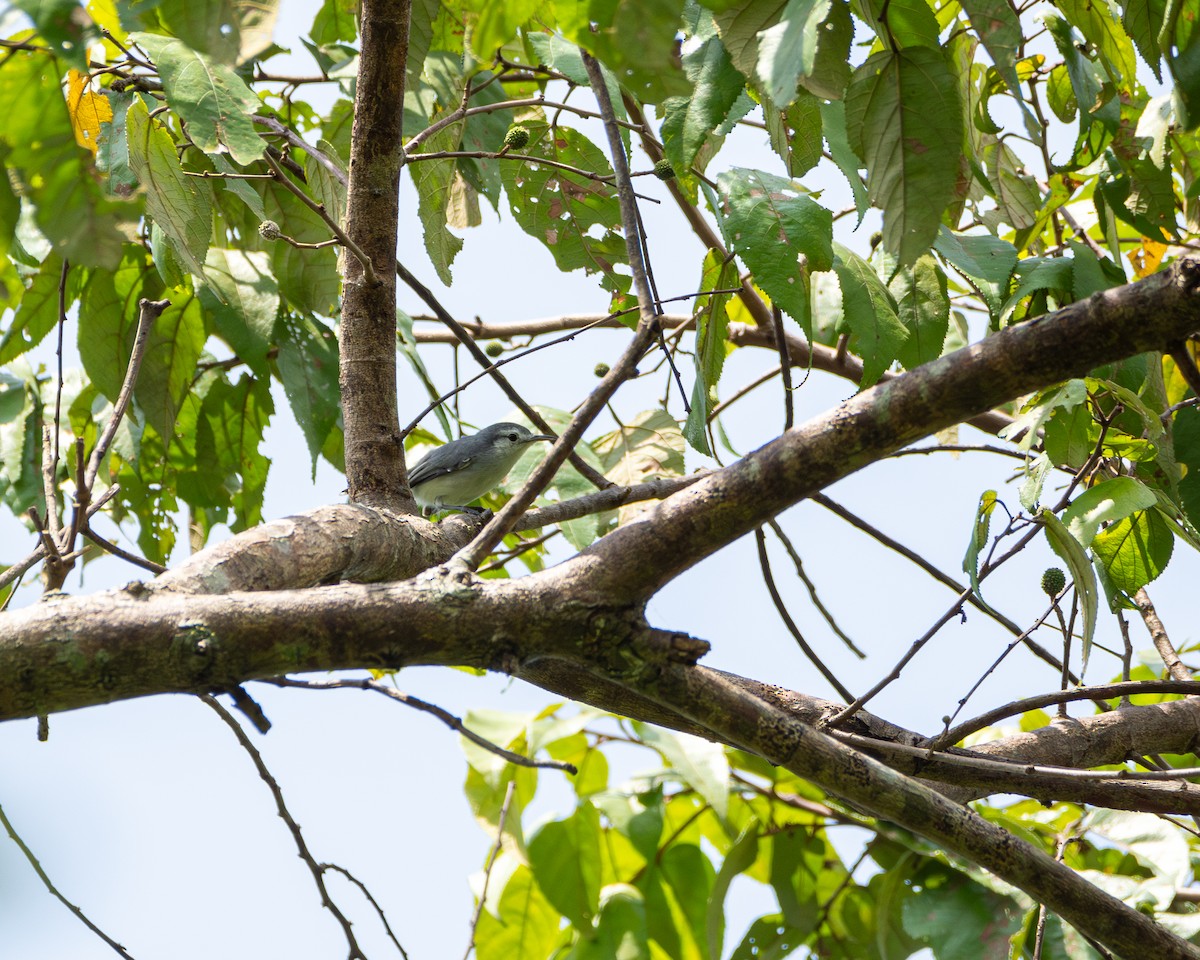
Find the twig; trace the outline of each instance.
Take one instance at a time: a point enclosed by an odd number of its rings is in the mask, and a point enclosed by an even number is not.
[[[573,764],[551,760],[541,761],[512,752],[486,739],[463,724],[462,720],[440,707],[370,679],[348,679],[325,681],[310,681],[298,680],[287,677],[276,677],[258,681],[280,687],[316,690],[339,689],[356,689],[379,693],[412,708],[432,715],[470,741],[517,766],[560,770],[574,775],[579,772]]]
[[[266,783],[274,798],[278,815],[284,820],[296,846],[300,857],[309,869],[320,896],[322,904],[337,920],[341,926],[348,944],[350,960],[368,960],[354,937],[351,923],[340,910],[328,894],[324,879],[324,873],[309,851],[298,824],[287,809],[280,787],[266,766],[259,752],[236,719],[212,696],[203,693],[198,697],[217,714],[233,732],[239,743],[251,758],[261,779]]]
[[[1169,673],[1175,680],[1187,680],[1191,678],[1191,671],[1181,662],[1160,618],[1144,587],[1134,594],[1133,599],[1151,636],[1153,643]]]
[[[89,539],[106,552],[158,575],[166,572],[168,568],[160,564],[127,551],[98,534],[89,525],[85,525],[82,530],[84,536]]]
[[[1196,396],[1200,398],[1200,370],[1198,370],[1185,341],[1176,341],[1168,344],[1168,353],[1174,361],[1180,374]]]
[[[559,523],[617,508],[625,504],[654,499],[664,499],[708,476],[712,471],[701,470],[685,476],[672,478],[661,478],[626,487],[614,486],[575,498],[528,511],[522,515],[514,526],[514,530],[522,531],[537,529],[555,523]]]
[[[451,562],[455,566],[476,570],[491,551],[513,527],[519,517],[551,480],[559,467],[582,439],[584,431],[602,410],[619,387],[634,375],[638,363],[658,330],[637,227],[638,216],[623,145],[607,89],[598,63],[585,51],[582,56],[601,113],[603,117],[616,179],[627,253],[639,307],[639,325],[633,338],[611,369],[578,408],[567,427],[521,488],[466,547],[456,553]]]
[[[235,685],[219,691],[230,696],[234,704],[252,724],[259,733],[265,735],[271,728],[271,724],[260,704],[252,698],[242,686]]]
[[[85,915],[80,908],[68,900],[54,885],[35,856],[16,831],[0,806],[0,820],[9,836],[17,845],[48,891],[65,906],[86,926],[120,956],[128,960],[134,960],[123,946],[108,936]]]
[[[812,602],[833,631],[855,655],[861,659],[865,659],[865,655],[839,626],[836,621],[820,599],[815,586],[804,569],[801,558],[777,521],[773,519],[769,523],[773,531],[780,540],[789,556],[792,560],[798,576],[807,588]]]
[[[716,404],[709,413],[707,420],[709,424],[729,407],[781,373],[782,367],[774,367],[763,374],[748,384],[740,388],[727,399]]]
[[[58,310],[56,355],[57,365],[57,380],[55,398],[53,466],[53,471],[56,475],[59,458],[59,435],[61,428],[61,405],[63,385],[63,355],[64,331],[67,318],[66,313],[66,290],[70,267],[69,261],[64,259],[61,270],[58,286]],[[69,543],[65,549],[71,549]]]
[[[845,702],[853,701],[853,696],[816,654],[801,633],[791,617],[779,593],[772,574],[763,531],[760,527],[755,530],[757,551],[764,582],[776,609],[788,630],[809,660],[835,689]]]
[[[1025,632],[1018,624],[984,604],[968,588],[935,566],[919,554],[894,539],[825,495],[818,493],[810,499],[866,533],[881,544],[905,557],[939,582],[960,594],[968,593],[967,602],[981,612],[993,619],[1014,636],[1024,636]],[[1027,635],[1024,641],[1028,649],[1041,660],[1057,670],[1062,668],[1059,659]],[[980,573],[982,580],[991,571],[984,571]],[[1071,676],[1072,682],[1077,682],[1078,678]]]
[[[326,209],[324,204],[315,200],[287,176],[269,150],[263,152],[263,157],[272,171],[277,181],[296,196],[307,206],[320,216],[340,243],[356,257],[362,267],[364,281],[372,287],[379,282],[370,257],[347,235],[338,222]]]
[[[457,384],[454,388],[439,396],[423,409],[401,432],[401,438],[406,437],[429,413],[479,380],[486,376],[492,375],[493,370],[544,349],[572,340],[581,333],[587,330],[607,323],[620,314],[613,314],[596,320],[590,324],[547,342],[533,346],[494,362],[473,377]]]
[[[794,414],[793,391],[791,376],[791,364],[786,336],[783,321],[783,313],[778,305],[772,305],[773,332],[776,346],[779,352],[785,405],[785,417],[784,430],[790,430],[794,424]]]
[[[401,280],[420,297],[444,325],[450,329],[475,360],[495,381],[497,385],[524,414],[539,431],[546,434],[555,433],[537,410],[524,399],[475,341],[463,326],[451,315],[430,290],[397,260],[396,271]],[[602,490],[611,483],[575,452],[572,445],[569,460],[585,478]]]
[[[1056,843],[1055,860],[1061,864],[1067,845],[1078,838],[1074,834],[1083,820],[1077,819],[1060,834]],[[1047,908],[1043,902],[1039,907],[1033,955],[1033,960],[1042,960],[1042,952],[1044,940],[1044,933],[1047,916]]]
[[[514,794],[515,780],[510,780],[507,786],[504,800],[499,814],[496,840],[490,852],[485,868],[483,885],[469,929],[468,942],[464,956],[464,960],[469,958],[474,947],[477,928],[485,903],[492,870],[502,847],[505,826],[511,803]]]
[[[158,318],[171,305],[169,300],[150,301],[144,298],[139,301],[139,315],[137,331],[124,379],[110,418],[96,443],[88,462],[85,478],[85,485],[89,493],[94,487],[100,464],[106,454],[131,400],[151,329]]]
[[[1003,719],[1033,710],[1060,703],[1088,699],[1093,701],[1139,694],[1172,693],[1200,697],[1200,681],[1162,680],[1143,681],[1126,681],[1108,684],[1076,687],[1072,689],[1054,691],[1018,700],[999,706],[968,720],[949,730],[935,740],[927,741],[930,747],[937,748],[960,742],[966,737]]]
[[[1058,611],[1057,604],[1052,604],[1031,626],[1015,639],[997,656],[993,662],[976,681],[970,689],[959,701],[954,713],[945,719],[943,733],[929,741],[928,745],[933,749],[943,749],[958,742],[965,734],[951,738],[958,728],[951,730],[950,726],[971,698],[987,678],[993,673],[1016,646],[1027,639],[1029,635],[1041,626],[1053,611]],[[1059,692],[1065,692],[1068,688],[1064,685]],[[1059,700],[1059,704],[1065,704],[1067,700]],[[1064,623],[1064,637],[1066,635]]]
[[[324,863],[319,866],[324,871],[333,871],[341,874],[350,882],[357,886],[362,894],[374,909],[382,924],[388,937],[396,947],[402,957],[408,960],[408,954],[399,942],[390,925],[383,909],[375,899],[365,884],[346,868],[334,863]]]

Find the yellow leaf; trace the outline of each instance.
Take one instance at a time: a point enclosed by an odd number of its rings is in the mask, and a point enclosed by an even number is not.
[[[80,146],[87,148],[95,155],[98,150],[98,145],[101,123],[113,120],[113,112],[106,96],[94,93],[88,87],[88,79],[78,71],[69,70],[67,104],[76,139]]]
[[[1157,242],[1143,237],[1140,248],[1129,252],[1127,256],[1133,266],[1136,276],[1141,279],[1157,271],[1165,253],[1168,248],[1167,244]]]

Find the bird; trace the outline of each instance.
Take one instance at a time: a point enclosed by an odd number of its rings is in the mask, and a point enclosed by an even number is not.
[[[449,510],[473,511],[469,504],[498,486],[531,442],[556,440],[553,435],[535,434],[525,427],[511,422],[499,422],[486,427],[475,434],[451,441],[430,451],[417,462],[407,476],[417,504],[433,512]]]

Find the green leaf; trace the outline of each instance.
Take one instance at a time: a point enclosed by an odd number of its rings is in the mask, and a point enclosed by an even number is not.
[[[1157,510],[1145,510],[1121,519],[1098,533],[1092,545],[1095,557],[1102,566],[1108,578],[1117,588],[1130,595],[1158,577],[1166,567],[1173,553],[1174,535],[1170,525]]]
[[[727,309],[731,294],[723,293],[705,293],[694,301],[694,317],[696,324],[695,382],[693,388],[689,415],[683,433],[689,444],[698,451],[707,455],[711,453],[708,443],[706,425],[715,400],[715,389],[720,378],[728,348],[727,333],[729,320]],[[705,256],[700,287],[701,291],[736,289],[739,281],[736,266],[731,262],[722,262],[715,252],[709,251]]]
[[[725,929],[725,900],[730,886],[735,877],[751,867],[758,857],[759,835],[762,826],[757,820],[750,820],[724,858],[713,885],[706,911],[706,923],[707,941],[710,957],[717,958],[722,957]]]
[[[849,57],[853,28],[848,5],[844,0],[821,3],[815,0],[810,5],[800,2],[784,4],[777,0],[745,0],[729,4],[714,17],[720,36],[738,70],[747,77],[775,78],[777,89],[785,90],[794,67],[796,79],[813,94],[824,99],[841,100],[850,75]],[[804,35],[817,11],[822,7],[828,11],[816,26],[817,39],[815,53]],[[802,49],[806,58],[812,56],[811,64],[792,64],[787,61],[786,49]]]
[[[1024,230],[1035,224],[1042,201],[1041,193],[1034,178],[1024,174],[1021,160],[1007,145],[1001,142],[991,152],[988,164],[989,177],[995,189],[998,203],[1007,222],[1016,230]]]
[[[1021,909],[1013,898],[996,894],[957,871],[946,871],[948,876],[944,882],[924,884],[919,896],[906,897],[902,906],[904,927],[907,932],[932,948],[937,960],[978,960],[982,957],[1008,957],[1008,940],[1020,927]]]
[[[599,811],[592,804],[583,802],[568,819],[546,823],[527,843],[531,869],[542,891],[551,904],[579,930],[589,930],[599,907],[601,876],[600,830]]]
[[[538,887],[529,868],[519,865],[507,883],[499,901],[498,915],[494,916],[487,909],[481,912],[475,938],[477,960],[545,960],[550,955],[557,940],[560,916]]]
[[[327,213],[339,224],[343,224],[346,207],[346,195],[348,176],[345,165],[335,146],[327,140],[318,140],[317,154],[311,153],[306,154],[304,163],[305,175],[315,199],[322,203]],[[336,175],[335,171],[340,171],[341,176]]]
[[[804,935],[802,931],[787,924],[782,914],[771,914],[756,919],[750,926],[743,939],[731,956],[729,960],[776,960],[793,955],[796,945],[803,942]]]
[[[935,259],[927,254],[921,256],[912,266],[900,269],[889,282],[888,288],[896,303],[898,317],[906,332],[906,338],[899,347],[897,356],[903,366],[910,370],[941,356],[948,332],[950,308],[946,275]]]
[[[594,441],[592,447],[601,459],[603,472],[607,478],[620,485],[627,486],[657,478],[682,475],[684,468],[684,439],[677,422],[665,410],[658,408],[643,413]]]
[[[995,490],[988,490],[981,495],[974,521],[971,538],[963,561],[962,570],[969,575],[972,588],[977,598],[982,601],[979,573],[979,558],[982,551],[987,546],[990,529],[990,519],[998,501]]]
[[[665,153],[675,169],[682,174],[690,168],[707,139],[725,119],[745,87],[745,78],[736,70],[719,38],[711,36],[697,48],[686,53],[683,58],[684,71],[694,87],[690,96],[672,98],[664,102],[661,135]]]
[[[0,128],[0,148],[8,146],[4,162],[15,176],[20,194],[33,204],[36,224],[60,256],[79,266],[115,267],[120,258],[122,245],[121,220],[137,217],[136,207],[109,199],[98,184],[90,151],[77,143],[61,84],[61,74],[44,53],[8,50],[0,74],[0,102],[5,105],[4,121]]]
[[[271,272],[269,256],[265,252],[212,248],[208,251],[205,268],[209,286],[201,289],[199,294],[201,302],[212,318],[215,331],[259,377],[268,375],[267,354],[273,342],[274,329],[281,302],[277,283]]]
[[[0,364],[6,364],[35,347],[55,328],[59,319],[58,296],[62,273],[63,262],[57,254],[51,253],[41,265],[23,296],[11,324],[0,339]],[[80,270],[69,272],[67,279],[66,304],[70,305],[78,296]]]
[[[707,941],[706,913],[715,881],[713,865],[696,844],[676,842],[668,847],[660,859],[661,872],[669,885],[677,908],[671,917],[685,948],[676,955],[704,958]]]
[[[213,61],[206,55],[190,48],[181,40],[148,33],[131,33],[130,38],[149,53],[158,69],[169,104],[186,123],[189,140],[205,153],[217,153],[223,145],[237,164],[245,165],[261,158],[266,143],[259,137],[251,117],[262,104],[232,68]]]
[[[281,321],[277,362],[279,375],[294,416],[304,435],[311,455],[314,474],[317,460],[330,433],[338,423],[340,415],[340,392],[338,382],[338,354],[337,341],[332,331],[314,319],[290,316]]]
[[[942,212],[954,195],[962,144],[961,107],[955,82],[940,48],[910,47],[902,50],[875,54],[855,71],[846,94],[846,126],[850,144],[866,163],[868,188],[873,203],[884,210],[884,248],[898,256],[902,266],[914,262],[936,240]]]
[[[1114,522],[1154,506],[1158,502],[1154,492],[1140,481],[1132,477],[1116,477],[1097,484],[1076,498],[1062,513],[1061,521],[1083,548],[1090,547],[1101,524]]]
[[[1168,0],[1126,0],[1123,4],[1122,25],[1153,72],[1157,81],[1162,82],[1161,65],[1162,52],[1158,40],[1158,35],[1162,27]]]
[[[1176,411],[1173,428],[1175,452],[1180,463],[1186,465],[1188,471],[1179,484],[1179,497],[1182,508],[1194,525],[1200,526],[1200,412],[1194,407],[1186,407]]]
[[[1044,508],[1039,516],[1039,521],[1043,526],[1052,549],[1066,562],[1070,570],[1083,614],[1083,663],[1080,674],[1085,671],[1090,654],[1097,616],[1098,600],[1096,574],[1081,544],[1049,509]]]
[[[858,172],[861,164],[849,144],[846,130],[845,105],[839,101],[828,101],[821,104],[821,112],[822,132],[828,146],[831,157],[851,187],[860,224],[863,216],[870,205],[870,199],[866,186]]]
[[[154,11],[165,30],[159,31],[177,37],[189,46],[208,55],[218,62],[234,66],[249,60],[268,48],[277,18],[279,0],[198,0],[159,0]]]
[[[132,104],[127,114],[128,138],[131,166],[146,191],[147,212],[170,239],[173,250],[194,274],[204,277],[203,266],[212,230],[212,211],[209,185],[200,179],[186,176],[180,167],[172,138],[158,121],[150,118],[145,104],[139,101]]]
[[[352,43],[357,39],[357,20],[358,4],[353,0],[323,0],[314,18],[309,34],[314,43],[320,46],[328,46],[339,42]],[[416,75],[419,77],[419,66]]]
[[[413,332],[413,319],[405,312],[397,307],[397,330],[401,351],[407,360],[428,394],[431,402],[439,400],[442,393],[433,382],[420,354]],[[446,440],[452,439],[452,428],[444,404],[439,404],[434,410],[442,427]]]
[[[877,382],[894,361],[907,337],[907,332],[897,314],[896,305],[890,292],[869,264],[851,251],[836,243],[834,267],[842,290],[843,318],[838,330],[852,334],[852,349],[863,358],[863,370],[860,388],[865,388]]]
[[[1020,280],[1000,311],[1000,323],[1007,323],[1022,300],[1039,291],[1051,291],[1065,303],[1073,299],[1074,267],[1071,258],[1059,257],[1035,258],[1022,261],[1016,270]]]
[[[457,175],[456,164],[453,159],[411,161],[408,165],[418,196],[418,211],[424,233],[425,249],[442,282],[448,286],[452,283],[450,267],[464,242],[447,229],[447,213],[452,197],[452,189]],[[424,152],[458,151],[464,123],[457,122],[448,125],[430,138],[423,147]]]
[[[1021,94],[1016,69],[1017,53],[1023,41],[1023,35],[1020,23],[1013,6],[1006,0],[964,0],[963,7],[970,19],[972,27],[979,36],[996,66],[997,71],[1012,93],[1019,98]]]
[[[73,0],[14,0],[13,6],[29,15],[33,21],[39,34],[53,47],[55,55],[64,59],[73,67],[81,71],[87,71],[87,46],[99,39],[96,25],[90,18],[78,15],[78,4]]]
[[[208,474],[226,489],[235,512],[235,518],[229,529],[236,533],[262,522],[263,496],[270,462],[260,451],[263,435],[274,409],[268,382],[244,374],[235,386],[221,380],[214,383],[204,398],[196,434],[196,464],[199,472]]]
[[[653,960],[649,943],[645,905],[641,892],[627,884],[612,884],[604,887],[599,917],[596,922],[593,939],[579,939],[568,960]]]
[[[800,91],[792,104],[784,111],[779,110],[769,103],[762,105],[772,149],[781,157],[790,176],[799,177],[814,167],[822,158],[822,136],[821,101],[806,91]]]
[[[722,746],[687,734],[669,732],[661,728],[635,721],[634,728],[645,743],[661,753],[674,770],[710,805],[722,820],[727,816],[729,802],[729,763]]]
[[[926,0],[871,0],[861,5],[864,19],[888,49],[901,49],[913,47],[923,47],[935,49],[939,46],[939,26],[937,18]]]
[[[77,345],[84,368],[92,382],[102,395],[112,402],[116,401],[125,376],[138,322],[138,301],[142,298],[157,299],[163,289],[143,247],[131,244],[126,246],[121,262],[115,271],[94,271],[89,275],[87,285],[80,296]]]
[[[959,236],[943,227],[933,248],[950,263],[968,277],[999,287],[1006,285],[1017,263],[1018,255],[1016,248],[1007,241],[989,235],[971,236]]]
[[[821,36],[820,28],[830,14],[832,0],[788,0],[779,22],[758,33],[758,56],[755,74],[761,82],[765,93],[779,110],[786,109],[796,96],[799,78],[813,75]]]
[[[806,194],[803,188],[792,181],[755,170],[735,168],[720,175],[717,182],[721,198],[720,214],[725,235],[730,238],[734,249],[754,274],[756,282],[776,304],[798,322],[807,335],[811,337],[811,319],[808,286],[808,272],[832,269],[833,264],[832,214]]]
[[[1064,404],[1055,410],[1045,424],[1044,433],[1044,449],[1050,463],[1074,469],[1079,469],[1093,452],[1099,434],[1090,411],[1085,404]]]
[[[561,271],[581,269],[588,273],[602,273],[606,289],[622,293],[629,289],[629,277],[616,274],[613,267],[627,262],[618,201],[612,186],[545,164],[509,163],[500,172],[513,214],[521,228],[546,246]],[[522,153],[611,177],[611,169],[604,154],[579,131],[563,127],[550,128],[543,120],[523,122],[531,134],[530,142]]]
[[[502,47],[516,38],[517,28],[535,14],[539,0],[485,0],[479,11],[479,16],[472,31],[470,40],[472,49],[480,60],[489,62]]]
[[[134,396],[150,424],[165,442],[174,436],[176,418],[192,387],[197,365],[207,337],[202,310],[198,299],[189,292],[183,293],[176,291],[176,298],[155,322],[148,338],[143,361],[135,387]]]
[[[1093,46],[1099,54],[1100,62],[1111,80],[1118,88],[1131,89],[1136,79],[1136,58],[1131,40],[1123,28],[1115,10],[1106,0],[1064,0],[1055,3],[1055,7]]]

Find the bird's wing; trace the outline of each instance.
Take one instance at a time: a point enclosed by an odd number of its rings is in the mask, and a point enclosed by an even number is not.
[[[427,458],[423,459],[416,464],[408,476],[409,485],[412,486],[465,469],[472,461],[472,457],[463,457],[453,461],[436,466],[427,463]]]

